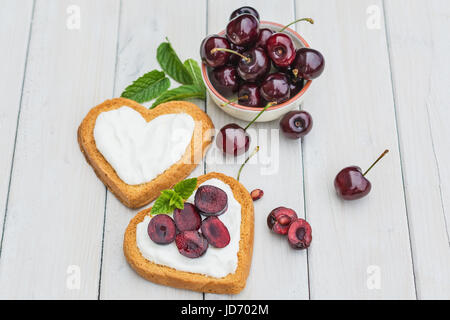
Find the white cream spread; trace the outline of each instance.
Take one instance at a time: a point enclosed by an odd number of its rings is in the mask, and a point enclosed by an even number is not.
[[[127,184],[134,185],[145,183],[151,181],[181,159],[191,141],[195,125],[193,118],[189,115],[184,113],[178,113],[161,115],[148,122],[142,117],[140,113],[129,107],[124,106],[117,109],[101,113],[97,118],[94,129],[94,137],[97,148],[123,181]]]
[[[198,273],[217,278],[224,277],[235,272],[237,267],[240,235],[241,215],[241,205],[234,197],[230,186],[218,179],[209,179],[202,184],[212,185],[222,189],[228,195],[228,208],[226,212],[218,217],[227,227],[230,234],[230,242],[225,248],[215,248],[210,245],[204,255],[198,258],[188,258],[180,254],[176,246],[175,242],[165,245],[157,244],[150,239],[147,230],[149,222],[152,219],[147,215],[142,222],[137,225],[136,239],[137,245],[143,257],[152,262],[170,267],[182,271]],[[188,200],[189,203],[194,203],[194,193]]]

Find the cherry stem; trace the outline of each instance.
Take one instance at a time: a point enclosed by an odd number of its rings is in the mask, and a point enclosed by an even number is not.
[[[375,166],[374,165],[384,157],[389,151],[387,148],[376,160],[363,174],[364,177],[371,169]]]
[[[211,54],[213,54],[218,51],[223,51],[235,54],[239,56],[247,62],[247,63],[251,61],[251,59],[236,51],[230,49],[224,48],[214,48],[211,50]]]
[[[253,120],[247,124],[247,125],[244,129],[245,132],[260,116],[265,110],[272,106],[278,104],[275,102],[269,102],[263,109],[263,110],[259,112]]]
[[[298,22],[302,21],[306,21],[312,24],[314,24],[314,20],[311,18],[303,18],[296,20],[283,27],[279,32],[281,33],[282,32],[290,26]]]
[[[248,156],[244,162],[240,167],[239,172],[238,170],[237,181],[239,181],[241,172],[246,163],[259,151],[259,146],[256,146],[252,153]]]
[[[231,99],[227,102],[220,105],[221,107],[225,107],[227,105],[231,103],[233,103],[239,100],[240,99],[247,99],[249,98],[248,95],[243,95],[243,96]]]

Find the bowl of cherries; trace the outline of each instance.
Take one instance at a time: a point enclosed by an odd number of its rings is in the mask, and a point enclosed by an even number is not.
[[[200,45],[200,53],[202,61],[202,77],[210,96],[219,107],[232,116],[242,120],[251,121],[260,111],[266,110],[256,121],[261,122],[274,120],[286,113],[299,106],[314,79],[321,75],[324,69],[325,61],[323,55],[317,50],[310,48],[309,44],[297,33],[288,26],[301,21],[314,22],[309,18],[299,19],[285,26],[278,23],[266,21],[260,21],[259,14],[253,7],[240,7],[233,12],[225,29],[217,34],[207,36]]]

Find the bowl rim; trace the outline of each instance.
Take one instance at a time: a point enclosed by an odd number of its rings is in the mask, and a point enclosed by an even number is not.
[[[264,109],[263,107],[250,107],[241,105],[231,102],[220,94],[212,85],[207,74],[207,69],[206,64],[202,62],[201,66],[202,70],[202,74],[203,80],[206,84],[209,90],[220,100],[227,106],[233,107],[237,109],[251,111],[260,111]],[[269,107],[266,111],[274,110],[282,108],[294,102],[300,98],[307,90],[310,86],[313,81],[308,79],[302,90],[293,97],[286,101],[280,104]],[[290,28],[286,28],[289,32],[293,34],[306,48],[310,48],[310,46],[306,40],[301,36],[297,32]],[[260,21],[261,24],[269,25],[279,27],[283,29],[284,25],[274,22],[268,21]],[[223,30],[217,34],[221,35],[225,34],[225,30]]]

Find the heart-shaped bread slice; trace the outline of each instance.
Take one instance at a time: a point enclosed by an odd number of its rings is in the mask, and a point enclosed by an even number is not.
[[[229,208],[219,218],[229,230],[231,238],[230,243],[223,249],[214,248],[210,245],[202,257],[192,259],[183,256],[178,252],[175,242],[165,245],[154,244],[147,234],[147,227],[150,220],[150,208],[140,211],[130,222],[125,232],[123,248],[125,257],[132,268],[142,277],[152,282],[173,287],[202,292],[228,294],[235,294],[240,292],[245,286],[249,272],[252,258],[254,233],[254,211],[253,202],[249,193],[243,185],[233,178],[220,173],[213,172],[199,177],[197,186],[211,184],[219,182],[229,193],[228,198]],[[231,270],[224,265],[232,265],[234,259],[233,271],[226,274],[215,271],[222,270]],[[153,262],[143,256],[154,256]],[[203,270],[204,272],[193,272],[192,270]],[[235,221],[236,217],[240,217],[240,221]],[[157,259],[160,263],[155,263]],[[239,208],[240,212],[235,211]],[[237,228],[237,232],[233,229]]]
[[[192,103],[181,101],[168,102],[150,110],[132,100],[121,98],[115,98],[104,102],[90,110],[80,125],[78,131],[78,140],[80,148],[87,161],[93,168],[96,174],[114,195],[125,205],[131,208],[139,208],[149,203],[159,196],[161,190],[168,189],[188,176],[203,158],[213,138],[213,123],[206,113]],[[170,133],[177,130],[177,126],[187,126],[192,133],[191,140],[183,131]],[[177,158],[171,162],[167,159],[169,155]],[[176,148],[175,157],[170,153]],[[131,182],[137,179],[142,179],[136,183]],[[180,138],[185,144],[180,145]],[[104,153],[99,151],[100,145]],[[125,182],[128,176],[130,181]],[[102,134],[97,133],[102,129]],[[173,139],[178,139],[174,144]],[[96,125],[98,119],[100,124]]]

